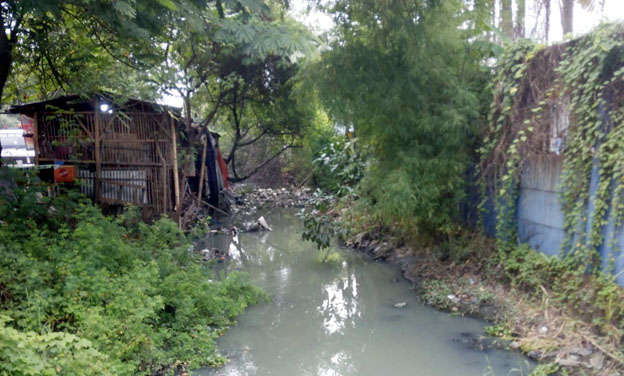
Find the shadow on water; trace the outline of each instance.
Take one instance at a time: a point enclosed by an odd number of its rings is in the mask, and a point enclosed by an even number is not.
[[[229,330],[220,340],[221,350],[232,360],[221,369],[202,369],[193,373],[199,375],[306,375],[329,376],[365,375],[422,375],[426,376],[463,375],[527,375],[533,366],[520,354],[495,349],[483,350],[473,345],[474,339],[482,335],[484,323],[478,320],[454,317],[422,305],[396,268],[389,265],[370,261],[360,254],[336,248],[323,264],[324,255],[318,252],[313,243],[301,241],[301,224],[294,211],[279,210],[262,213],[275,231],[233,235],[221,235],[202,240],[197,247],[228,249],[228,257],[216,267],[222,271],[240,270],[247,272],[255,283],[272,295],[269,301],[252,307],[240,317],[237,325]],[[406,302],[405,308],[395,308],[395,303]]]

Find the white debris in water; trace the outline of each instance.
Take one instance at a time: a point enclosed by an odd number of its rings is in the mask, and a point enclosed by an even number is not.
[[[401,302],[394,304],[394,307],[397,308],[403,308],[407,306],[407,303],[405,302]]]
[[[272,231],[272,229],[268,224],[263,216],[262,216],[258,219],[258,223],[265,229],[269,231]]]

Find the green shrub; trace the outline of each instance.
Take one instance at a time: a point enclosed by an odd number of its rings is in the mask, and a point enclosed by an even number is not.
[[[42,334],[31,332],[22,332],[5,325],[12,320],[6,316],[0,316],[0,359],[9,359],[0,363],[0,374],[17,376],[26,375],[52,375],[61,374],[69,376],[78,375],[113,375],[112,368],[107,356],[96,350],[91,342],[71,334],[60,332],[53,332]]]
[[[316,169],[315,178],[318,187],[339,197],[352,192],[364,175],[366,167],[366,160],[365,155],[359,147],[356,139],[345,141],[341,139],[336,139],[321,149],[318,157],[313,162]]]
[[[36,194],[38,188],[35,184],[15,185],[11,188],[17,198],[0,200],[0,213],[7,214],[0,226],[0,370],[12,375],[14,370],[31,375],[92,374],[106,374],[127,375],[172,372],[175,366],[182,364],[191,368],[206,364],[217,365],[225,361],[217,352],[215,340],[249,304],[255,303],[263,296],[260,290],[252,286],[244,275],[235,273],[219,277],[191,251],[190,242],[171,220],[163,218],[150,225],[132,220],[132,214],[117,218],[105,217],[100,210],[90,204],[82,202],[56,206],[55,215],[45,215],[41,208],[68,198],[49,199]],[[84,365],[93,366],[87,371],[79,371]]]

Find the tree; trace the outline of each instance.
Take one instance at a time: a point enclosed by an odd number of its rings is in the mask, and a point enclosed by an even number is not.
[[[514,39],[513,20],[512,14],[513,16],[512,0],[500,0],[500,28],[510,39]]]
[[[462,30],[462,26],[475,15],[465,9],[463,1],[392,1],[389,7],[387,2],[375,0],[336,1],[333,13],[337,24],[338,38],[324,54],[311,75],[324,105],[335,120],[344,124],[353,124],[360,140],[371,147],[374,158],[361,185],[360,193],[375,217],[387,226],[414,227],[424,231],[443,231],[453,222],[464,190],[464,175],[470,159],[470,144],[476,128],[480,105],[478,95],[487,79],[480,69],[481,54],[468,42],[468,35],[483,35],[482,30]]]
[[[563,35],[569,34],[573,34],[574,30],[573,24],[574,22],[574,10],[575,0],[560,0],[560,4],[561,22],[562,27]],[[584,8],[591,11],[597,6],[595,5],[600,5],[601,9],[604,9],[605,0],[578,0],[578,3]]]
[[[298,102],[293,94],[297,74],[299,67],[286,56],[270,56],[262,61],[252,64],[243,64],[241,59],[234,59],[223,73],[223,79],[231,80],[231,87],[223,98],[224,106],[230,112],[225,119],[231,136],[228,155],[226,159],[232,173],[231,181],[241,181],[250,177],[270,162],[289,149],[296,146],[306,126],[311,123],[312,109],[304,103]],[[241,174],[237,157],[243,148],[251,148],[259,141],[270,139],[275,146],[256,166],[247,165],[245,172]]]
[[[562,27],[563,35],[569,34],[573,34],[574,8],[574,0],[560,0],[561,23]]]
[[[179,95],[183,99],[186,134],[185,174],[190,174],[197,151],[197,135],[211,126],[218,117],[229,115],[233,110],[237,114],[231,118],[235,129],[239,129],[259,114],[256,102],[252,114],[245,110],[250,102],[248,96],[256,96],[258,87],[272,87],[277,81],[271,75],[270,64],[275,61],[286,62],[295,54],[307,54],[314,48],[312,35],[300,25],[281,16],[282,6],[278,4],[271,4],[258,0],[242,2],[235,1],[206,3],[200,7],[201,11],[174,21],[163,44],[163,50],[166,57],[160,67],[151,76],[151,80],[165,92]],[[234,172],[234,180],[242,178],[236,175],[235,154],[240,142],[246,147],[253,143],[235,137],[234,147],[228,158]],[[259,139],[270,134],[266,127],[256,136],[253,131],[244,133]],[[280,107],[271,102],[273,115],[280,113]],[[199,129],[193,127],[193,119],[198,119]],[[256,119],[258,123],[266,124],[268,119]]]
[[[0,23],[4,29],[0,34],[0,100],[16,62],[19,63],[19,71],[25,73],[38,72],[36,80],[43,82],[46,89],[67,89],[75,83],[86,82],[97,84],[96,80],[89,81],[100,69],[94,69],[90,72],[83,72],[88,68],[108,68],[119,63],[132,68],[145,68],[155,61],[154,36],[160,33],[168,15],[188,6],[186,0],[120,0],[113,2],[101,0],[34,0],[30,1],[8,0],[0,2]],[[81,73],[81,80],[72,79]],[[85,87],[78,84],[78,89]]]
[[[544,26],[545,36],[545,41],[547,45],[549,41],[550,28],[551,8],[551,0],[542,0],[544,1],[545,13],[545,22]]]
[[[516,16],[515,37],[516,39],[525,37],[525,27],[526,5],[526,0],[516,0],[517,9]]]

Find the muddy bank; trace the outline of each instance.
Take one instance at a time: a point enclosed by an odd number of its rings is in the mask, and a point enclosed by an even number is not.
[[[400,266],[405,278],[413,284],[413,288],[423,299],[426,303],[439,309],[455,312],[462,315],[486,320],[490,322],[494,322],[501,318],[503,309],[488,291],[484,290],[481,278],[481,268],[476,263],[470,262],[462,264],[448,263],[432,256],[432,250],[418,250],[406,245],[398,247],[394,246],[392,240],[375,239],[369,234],[364,233],[343,242],[344,246],[366,253],[375,260],[389,262]],[[498,285],[497,290],[503,289],[502,285]]]
[[[422,250],[409,245],[395,246],[394,239],[364,233],[344,241],[343,245],[365,253],[375,260],[388,262],[400,266],[405,278],[413,284],[413,288],[424,303],[441,310],[457,315],[483,319],[493,324],[486,330],[486,334],[501,337],[496,341],[474,341],[475,346],[502,348],[521,351],[530,358],[542,363],[535,375],[589,375],[612,376],[624,374],[624,370],[619,351],[609,346],[609,339],[597,334],[592,325],[583,322],[555,302],[551,302],[545,289],[541,302],[512,286],[501,277],[505,273],[500,265],[493,265],[491,261],[495,259],[493,240],[479,237],[472,245],[480,248],[477,256],[469,256],[461,262],[453,262],[445,251],[434,246]]]

